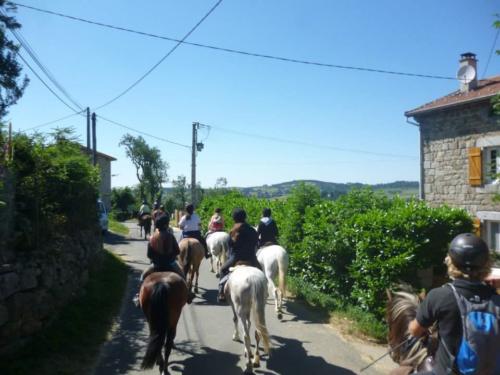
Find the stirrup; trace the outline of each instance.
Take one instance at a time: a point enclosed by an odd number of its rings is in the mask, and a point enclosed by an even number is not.
[[[132,300],[134,304],[136,307],[140,307],[139,293],[136,293]]]

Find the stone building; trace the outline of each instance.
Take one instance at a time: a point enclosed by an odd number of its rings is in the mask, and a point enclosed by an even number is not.
[[[500,203],[493,200],[500,187],[500,117],[493,112],[492,98],[500,92],[500,75],[481,80],[476,79],[477,63],[475,55],[471,53],[461,54],[459,76],[460,89],[405,113],[408,118],[412,117],[420,131],[420,197],[435,206],[445,204],[466,209],[475,219],[476,229],[488,243],[491,249],[500,250]]]
[[[111,208],[111,162],[116,160],[116,158],[100,152],[96,152],[97,158],[97,164],[100,170],[100,179],[99,194],[101,199],[106,207],[107,211],[109,212]],[[82,151],[91,156],[92,158],[92,150],[88,150],[87,148],[82,146]]]

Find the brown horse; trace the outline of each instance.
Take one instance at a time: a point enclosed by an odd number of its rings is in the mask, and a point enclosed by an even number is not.
[[[411,335],[408,330],[409,323],[416,317],[417,308],[424,296],[414,294],[409,287],[402,287],[402,290],[394,292],[387,291],[388,301],[386,313],[386,317],[389,328],[388,339],[389,346],[392,349],[391,358],[401,366],[393,371],[389,375],[406,375],[416,371],[432,371],[433,357],[436,351],[438,342],[434,329],[431,329],[431,335],[426,339],[416,340],[409,340]]]
[[[152,368],[156,362],[159,366],[161,375],[168,375],[168,362],[176,333],[177,324],[183,307],[186,303],[188,298],[188,292],[186,283],[179,275],[173,272],[155,272],[147,277],[142,284],[139,298],[141,307],[148,321],[150,333],[147,349],[141,365],[142,369]],[[165,351],[164,356],[162,353],[162,347]]]
[[[179,261],[186,277],[189,293],[191,293],[194,278],[196,274],[196,277],[194,291],[198,294],[198,285],[199,271],[200,265],[204,257],[205,251],[203,246],[197,239],[191,238],[184,238],[179,244],[180,253],[178,257]]]
[[[142,214],[144,215],[138,217],[138,224],[140,227],[140,235],[142,238],[142,230],[144,227],[144,237],[145,241],[147,239],[147,235],[151,235],[152,217],[150,214]]]

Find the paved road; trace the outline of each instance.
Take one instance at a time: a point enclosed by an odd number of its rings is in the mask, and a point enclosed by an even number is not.
[[[323,323],[324,317],[312,311],[299,302],[287,301],[283,318],[280,322],[274,314],[273,301],[269,299],[266,314],[267,326],[272,338],[273,351],[271,357],[264,356],[259,369],[255,369],[255,374],[314,375],[345,375],[358,374],[360,369],[384,352],[384,348],[347,341],[337,334],[335,330]],[[242,374],[244,369],[243,344],[232,341],[232,314],[229,306],[217,304],[216,299],[217,278],[209,270],[209,262],[203,261],[200,277],[200,292],[191,305],[186,305],[179,322],[175,348],[171,353],[169,369],[171,374],[199,375],[204,374],[214,374],[225,375]],[[106,247],[123,258],[130,267],[130,276],[119,319],[110,339],[102,348],[100,356],[93,375],[126,374],[158,374],[158,369],[141,371],[139,366],[146,346],[148,334],[147,327],[141,310],[135,307],[131,300],[137,288],[137,281],[141,272],[148,264],[145,254],[146,242],[139,239],[136,224],[128,224],[131,230],[130,236],[125,239],[113,234],[108,234]],[[388,361],[381,361],[381,365],[373,366],[361,374],[378,375],[384,373],[392,366]]]

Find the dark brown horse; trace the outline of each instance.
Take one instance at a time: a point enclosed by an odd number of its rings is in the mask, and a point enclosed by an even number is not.
[[[408,329],[409,324],[416,316],[418,306],[424,297],[414,294],[409,287],[401,287],[404,289],[395,292],[387,291],[388,301],[386,313],[386,317],[389,328],[388,341],[389,345],[392,350],[391,357],[400,367],[392,371],[389,375],[407,375],[414,371],[432,371],[433,356],[436,351],[438,342],[435,333],[424,339],[407,341],[411,338]],[[431,329],[431,332],[435,331]]]
[[[140,227],[140,235],[142,238],[142,233],[144,227],[144,237],[145,241],[147,239],[147,235],[151,235],[152,217],[150,214],[144,214],[138,217],[138,224]]]
[[[141,287],[139,299],[141,307],[148,321],[150,333],[149,340],[145,355],[141,365],[142,369],[152,368],[155,364],[159,365],[160,375],[168,375],[168,362],[176,333],[176,328],[183,307],[186,303],[188,298],[188,291],[186,283],[179,275],[173,272],[157,272],[148,276],[144,281]],[[164,347],[164,354],[161,352]]]

